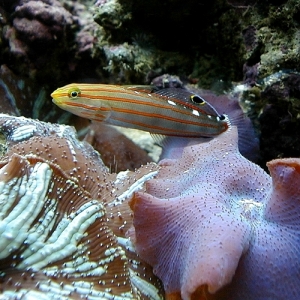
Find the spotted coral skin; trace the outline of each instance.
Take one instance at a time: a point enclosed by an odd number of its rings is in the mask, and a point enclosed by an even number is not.
[[[299,254],[300,236],[299,232],[300,228],[300,159],[296,158],[289,158],[287,159],[277,159],[267,163],[272,179],[272,186],[265,201],[265,207],[260,226],[252,226],[253,230],[252,245],[247,256],[242,259],[238,271],[242,276],[238,276],[233,286],[239,289],[238,295],[241,299],[251,292],[253,299],[299,299],[300,291],[299,285],[300,281],[300,263]]]
[[[32,293],[48,292],[48,298],[62,296],[74,298],[84,295],[108,298],[118,294],[128,299],[132,298],[128,287],[129,281],[127,265],[124,261],[124,252],[107,226],[104,206],[81,188],[57,166],[36,157],[23,157],[14,153],[7,162],[1,162],[0,177],[1,200],[0,213],[0,235],[1,239],[0,256],[2,277],[1,282],[1,291],[5,297],[23,297],[27,294],[34,299]],[[109,278],[114,279],[116,283],[104,289],[105,281]]]
[[[239,154],[237,146],[238,137],[235,127],[207,143],[186,146],[180,159],[162,161],[159,174],[147,183],[146,193],[137,192],[130,205],[134,211],[134,222],[137,253],[154,267],[154,273],[162,279],[168,299],[198,299],[200,293],[204,298],[234,300],[298,299],[300,292],[299,228],[300,210],[299,200],[300,160],[278,160],[268,163],[271,176]]]
[[[77,299],[81,298],[102,299],[163,299],[163,289],[159,280],[153,275],[152,268],[138,257],[132,244],[125,234],[132,225],[132,213],[128,205],[128,200],[134,191],[141,188],[144,182],[156,174],[157,167],[153,164],[141,168],[136,172],[124,172],[117,174],[109,174],[98,153],[88,144],[77,140],[75,130],[69,126],[46,123],[35,120],[0,114],[0,131],[3,136],[5,145],[0,161],[0,293],[7,299],[25,298],[36,299]]]

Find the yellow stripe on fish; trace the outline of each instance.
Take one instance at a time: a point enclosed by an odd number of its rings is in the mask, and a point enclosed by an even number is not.
[[[73,83],[65,86],[56,90],[51,94],[54,103],[61,108],[74,114],[91,120],[100,121],[104,121],[109,124],[148,131],[151,133],[171,136],[194,137],[213,137],[225,131],[229,126],[229,122],[227,116],[219,115],[215,109],[200,96],[183,89],[170,88],[156,91],[150,86],[122,86],[102,84],[81,84]]]

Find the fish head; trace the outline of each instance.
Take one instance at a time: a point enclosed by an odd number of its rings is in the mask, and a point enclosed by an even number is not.
[[[79,84],[73,83],[57,89],[51,93],[52,102],[62,109],[72,113],[81,117],[87,118],[91,120],[103,121],[109,118],[111,109],[109,106],[101,102],[101,100],[97,98],[93,92],[92,85],[90,84]]]

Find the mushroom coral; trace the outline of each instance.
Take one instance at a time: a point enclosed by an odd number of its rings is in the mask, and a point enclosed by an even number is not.
[[[300,159],[277,159],[268,163],[269,175],[257,165],[249,161],[239,153],[237,129],[233,127],[210,142],[185,146],[181,159],[163,160],[160,164],[160,170],[157,176],[146,183],[146,192],[136,192],[131,204],[134,214],[134,223],[135,233],[130,233],[135,239],[136,252],[153,267],[153,272],[163,281],[167,299],[193,299],[260,300],[299,299],[300,291],[300,257],[299,253],[300,231]]]
[[[300,261],[299,257],[300,227],[300,159],[278,159],[267,163],[271,175],[239,154],[237,129],[233,126],[218,137],[199,144],[194,141],[184,147],[181,158],[162,160],[159,165],[151,164],[141,167],[135,172],[109,173],[97,152],[89,145],[76,139],[75,132],[71,127],[45,123],[20,117],[0,115],[0,130],[2,135],[0,170],[0,287],[2,296],[7,298],[54,299],[75,299],[84,297],[91,299],[174,299],[262,300],[298,299],[300,292]],[[131,197],[130,203],[134,216],[127,203]]]
[[[163,299],[163,290],[159,280],[152,274],[152,268],[137,256],[134,248],[125,233],[132,224],[132,214],[127,202],[133,192],[140,188],[145,181],[157,173],[155,164],[146,166],[137,172],[124,172],[117,174],[109,174],[98,153],[88,144],[77,140],[74,129],[68,126],[45,123],[21,117],[14,117],[1,114],[0,119],[0,130],[4,138],[0,168],[0,267],[1,271],[0,282],[0,289],[3,296],[14,299],[23,297],[33,299],[75,299],[84,297],[91,299]]]

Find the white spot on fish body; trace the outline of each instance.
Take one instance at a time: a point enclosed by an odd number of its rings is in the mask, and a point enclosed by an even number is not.
[[[197,116],[201,116],[200,115],[198,111],[193,109],[192,113]]]
[[[168,103],[172,105],[176,106],[176,103],[170,100],[168,100]]]

